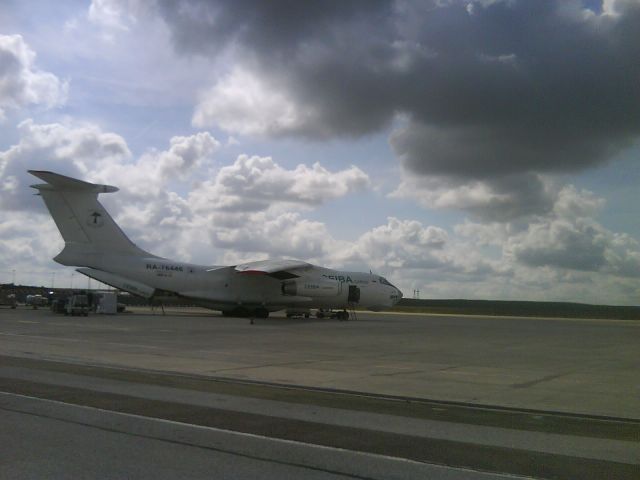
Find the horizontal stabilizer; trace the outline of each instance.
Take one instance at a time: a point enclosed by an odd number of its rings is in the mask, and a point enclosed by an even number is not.
[[[46,185],[33,185],[33,188],[40,189],[52,189],[60,191],[79,191],[97,193],[111,193],[120,190],[116,187],[107,185],[95,184],[48,171],[29,170],[28,172],[37,177],[45,181]]]

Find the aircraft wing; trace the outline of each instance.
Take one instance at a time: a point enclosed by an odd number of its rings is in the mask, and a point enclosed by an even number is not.
[[[313,268],[313,265],[299,260],[285,259],[278,260],[266,260],[246,263],[235,266],[234,270],[241,274],[263,274],[271,276],[281,280],[300,277],[303,271]]]

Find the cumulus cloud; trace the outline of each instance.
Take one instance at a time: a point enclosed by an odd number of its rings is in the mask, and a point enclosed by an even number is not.
[[[20,137],[19,143],[0,153],[0,207],[6,210],[17,210],[34,209],[36,204],[28,187],[35,179],[27,173],[28,169],[47,169],[77,177],[86,177],[96,170],[95,161],[99,167],[105,164],[120,163],[130,157],[130,152],[123,138],[116,134],[102,131],[97,126],[89,124],[75,125],[58,123],[48,124],[38,124],[29,119],[19,123],[18,130]]]
[[[552,212],[531,222],[524,230],[509,237],[505,244],[505,253],[513,256],[516,261],[531,267],[547,267],[592,272],[604,272],[624,276],[640,276],[640,265],[637,260],[640,253],[640,243],[625,235],[617,234],[606,229],[594,219],[603,204],[603,200],[587,191],[579,191],[572,186],[566,186],[560,192]]]
[[[38,124],[28,119],[19,125],[20,142],[0,153],[0,207],[5,211],[44,213],[41,203],[27,186],[38,181],[25,172],[29,169],[45,169],[94,182],[116,185],[121,189],[117,195],[106,195],[101,199],[132,238],[144,248],[166,256],[190,259],[205,256],[208,248],[227,249],[262,256],[267,255],[317,258],[326,255],[327,242],[333,242],[324,224],[303,219],[296,210],[309,208],[369,187],[369,177],[356,166],[333,172],[317,163],[311,166],[301,164],[288,170],[267,157],[240,155],[233,164],[216,168],[214,157],[221,144],[208,132],[172,137],[166,150],[150,149],[134,159],[125,140],[117,134],[106,132],[95,125],[66,123]],[[201,180],[190,184],[197,176]]]
[[[2,248],[0,248],[0,283],[11,283],[15,277],[16,284],[39,285],[51,285],[51,280],[57,278],[57,285],[61,285],[63,269],[52,262],[51,258],[60,252],[63,246],[63,242],[54,223],[45,221],[40,217],[25,214],[25,212],[3,211],[0,217],[0,237],[2,241]],[[68,285],[69,276],[66,280]]]
[[[118,205],[114,205],[120,221],[144,247],[162,255],[201,262],[232,261],[253,260],[268,257],[290,257],[317,260],[325,259],[335,243],[325,224],[303,218],[297,210],[319,205],[366,187],[370,183],[367,175],[356,167],[332,173],[317,163],[311,167],[302,164],[293,169],[285,169],[268,157],[240,155],[232,165],[224,166],[217,170],[203,168],[199,170],[201,177],[211,176],[210,180],[197,181],[186,196],[167,190],[169,177],[161,177],[147,169],[150,157],[146,153],[131,169],[121,166],[104,174],[104,180],[122,187]],[[126,179],[139,171],[148,171],[147,184],[152,184],[151,191],[141,196],[140,187],[135,185],[136,180]],[[167,152],[155,153],[156,160],[161,160]],[[113,181],[117,177],[125,182]]]
[[[511,249],[517,261],[533,267],[544,266],[550,266],[577,270],[596,271],[602,268],[605,263],[604,255],[607,239],[602,230],[590,222],[554,219],[546,223],[535,223],[530,225],[528,231],[519,238],[511,239],[515,244]]]
[[[448,240],[448,235],[443,229],[431,226],[425,227],[419,222],[414,220],[400,220],[394,217],[390,217],[387,224],[379,226],[364,234],[358,239],[353,251],[363,259],[371,259],[379,267],[410,268],[416,265],[427,265],[436,266],[441,264],[441,259],[437,258],[434,253],[442,250]]]
[[[561,188],[550,210],[525,222],[519,220],[477,223],[468,220],[454,227],[451,232],[413,220],[388,219],[387,224],[376,227],[331,253],[327,261],[340,265],[353,265],[361,269],[368,267],[385,274],[407,293],[414,289],[420,290],[423,297],[489,298],[543,300],[563,300],[577,298],[596,303],[619,303],[634,304],[640,291],[638,280],[640,276],[640,242],[627,235],[613,232],[601,225],[596,219],[604,204],[603,199],[586,190],[579,190],[569,185]]]
[[[196,127],[217,126],[227,131],[240,134],[257,135],[282,134],[298,131],[314,121],[313,111],[300,106],[275,85],[271,85],[266,79],[241,69],[236,69],[227,76],[218,81],[212,88],[201,93],[199,102],[194,113],[192,122]]]
[[[165,192],[165,187],[170,181],[187,179],[204,165],[210,164],[215,153],[220,148],[220,143],[208,132],[200,132],[190,136],[176,136],[171,138],[168,150],[159,151],[155,149],[148,150],[133,162],[113,161],[108,160],[97,161],[98,168],[90,172],[89,179],[93,181],[108,183],[114,183],[120,186],[128,198],[138,200],[151,199],[155,200]]]
[[[497,286],[508,284],[508,278],[513,278],[513,267],[500,258],[488,258],[474,241],[470,241],[459,235],[452,235],[444,229],[431,225],[426,225],[417,220],[407,220],[389,216],[386,224],[374,227],[352,241],[333,241],[324,258],[324,263],[336,267],[363,271],[371,268],[375,273],[384,275],[401,289],[409,296],[412,289],[420,289],[424,297],[436,298],[444,296],[477,298],[483,291],[496,290]]]
[[[127,16],[124,10],[123,3],[109,0],[92,0],[89,8],[88,15],[89,20],[97,24],[112,28],[121,29],[126,30]]]
[[[527,223],[501,222],[479,224],[468,221],[450,231],[415,220],[390,218],[351,241],[335,239],[326,224],[304,218],[299,210],[345,195],[368,185],[368,176],[356,168],[331,172],[318,165],[285,169],[268,157],[239,156],[233,164],[212,171],[211,161],[220,144],[206,132],[184,137],[173,137],[165,151],[149,151],[133,160],[122,138],[90,125],[37,124],[28,120],[21,125],[21,142],[2,154],[0,181],[14,192],[29,192],[27,185],[34,181],[15,174],[32,166],[26,163],[35,154],[49,159],[41,167],[123,187],[119,193],[102,198],[131,238],[144,248],[165,256],[207,263],[237,262],[269,257],[298,257],[324,265],[362,270],[370,269],[385,275],[407,293],[416,287],[425,296],[489,297],[542,299],[585,298],[606,302],[632,303],[638,290],[632,286],[640,275],[640,244],[629,236],[608,231],[595,220],[604,201],[590,192],[567,186],[558,191],[550,210]],[[0,221],[0,228],[6,248],[0,254],[0,265],[25,265],[34,251],[45,252],[48,259],[56,254],[61,245],[52,222],[42,222],[43,205],[36,206],[42,215],[25,222],[25,206],[4,190],[1,197],[5,214]],[[185,167],[213,179],[198,183],[188,196],[171,190],[170,185],[175,179],[175,172]],[[39,267],[47,278],[54,268],[43,260]],[[142,196],[138,192],[149,184],[154,186]],[[6,209],[5,205],[18,205],[24,210]],[[552,283],[554,288],[551,298],[547,287]],[[97,156],[98,162],[88,163],[91,156]],[[235,210],[227,208],[236,201]]]
[[[331,172],[317,163],[311,166],[300,164],[292,169],[286,169],[269,157],[239,155],[233,164],[222,167],[213,174],[211,179],[197,183],[187,197],[191,217],[188,228],[192,233],[198,231],[208,239],[210,246],[227,250],[225,257],[227,261],[253,259],[269,257],[290,257],[321,261],[335,248],[336,241],[323,223],[309,220],[301,216],[300,212],[369,187],[370,183],[368,176],[357,167]]]
[[[191,136],[175,136],[170,139],[170,149],[166,152],[162,152],[159,157],[160,171],[161,176],[165,177],[174,176],[179,176],[195,168],[199,168],[206,159],[210,159],[214,152],[218,150],[220,144],[209,132],[201,132]]]
[[[47,108],[52,108],[62,104],[67,100],[68,83],[59,80],[54,74],[40,70],[34,65],[36,54],[26,43],[21,35],[0,35],[0,120],[5,119],[6,111],[20,109],[32,105],[38,105]]]
[[[638,281],[640,274],[640,243],[628,235],[612,232],[596,220],[605,202],[591,192],[568,185],[560,189],[552,207],[547,213],[529,218],[526,222],[521,221],[476,223],[468,220],[454,228],[454,237],[461,255],[480,255],[485,259],[492,258],[493,271],[473,287],[474,295],[490,298],[515,298],[537,300],[563,300],[577,298],[596,303],[620,303],[633,304],[639,292]],[[445,270],[441,283],[424,285],[424,292],[429,287],[438,290],[455,287],[456,283],[465,283],[463,279],[450,276],[450,270]]]
[[[87,13],[87,17],[92,23],[111,30],[119,31],[127,31],[136,25],[138,19],[148,14],[154,3],[152,0],[92,0]]]
[[[247,222],[242,225],[232,228],[219,227],[212,229],[212,244],[218,247],[243,252],[255,252],[255,255],[285,258],[317,259],[325,257],[333,240],[325,224],[301,218],[299,214],[290,212],[274,215],[264,212],[258,212],[247,217]]]
[[[325,202],[368,187],[370,183],[368,176],[360,169],[354,166],[334,173],[316,163],[311,167],[301,164],[289,171],[276,163],[269,157],[240,155],[233,164],[221,168],[213,180],[203,183],[190,195],[195,205],[202,205],[202,209],[214,209],[233,212],[240,212],[264,210],[278,204],[305,206],[319,205]]]
[[[145,247],[162,244],[173,236],[183,235],[182,228],[190,220],[191,210],[184,198],[169,189],[169,185],[198,169],[208,166],[220,143],[206,131],[189,136],[177,136],[170,139],[168,150],[149,150],[136,159],[133,158],[125,140],[117,134],[102,131],[97,125],[65,123],[38,124],[28,119],[19,125],[20,142],[0,154],[0,207],[4,211],[38,212],[43,213],[43,206],[28,186],[39,181],[27,173],[28,169],[50,170],[77,178],[99,183],[114,184],[122,189],[117,195],[106,195],[102,200],[116,217],[126,222],[128,231]]]
[[[477,180],[454,178],[446,176],[429,176],[425,177],[405,175],[397,189],[389,195],[393,198],[410,198],[416,200],[425,208],[450,209],[459,209],[467,212],[477,219],[488,221],[509,221],[529,215],[548,213],[553,206],[559,189],[552,181],[535,174],[513,174],[489,179]]]

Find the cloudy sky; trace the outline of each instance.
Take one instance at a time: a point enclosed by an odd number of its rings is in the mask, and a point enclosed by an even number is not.
[[[387,276],[410,297],[417,288],[422,298],[520,299],[616,304],[640,304],[640,0],[515,0],[315,1],[102,0],[50,2],[7,0],[0,11],[0,282],[71,285],[73,269],[58,266],[51,260],[63,243],[43,205],[27,186],[37,181],[26,169],[44,169],[120,187],[120,192],[100,197],[132,239],[143,248],[168,257],[205,264],[224,264],[278,257],[297,258],[332,267],[378,272]]]

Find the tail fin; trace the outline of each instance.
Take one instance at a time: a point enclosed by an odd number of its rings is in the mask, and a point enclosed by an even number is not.
[[[90,183],[51,172],[28,170],[31,174],[45,181],[45,184],[32,185],[42,197],[65,242],[65,249],[53,260],[64,265],[87,266],[94,264],[97,257],[103,254],[124,254],[148,257],[152,255],[137,247],[122,231],[97,199],[99,193],[109,193],[119,191],[116,187]]]

